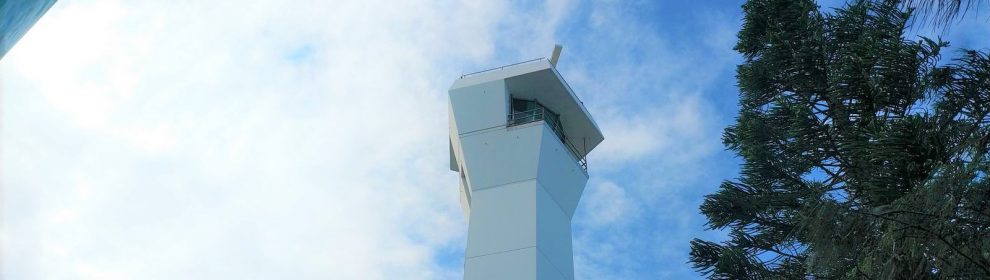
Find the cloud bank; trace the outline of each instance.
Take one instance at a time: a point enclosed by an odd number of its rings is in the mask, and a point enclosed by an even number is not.
[[[560,69],[604,130],[607,140],[590,157],[592,179],[575,217],[575,257],[578,279],[682,278],[696,276],[685,264],[687,240],[698,233],[703,222],[695,209],[700,196],[714,188],[719,176],[731,174],[733,162],[719,150],[720,127],[731,118],[731,70],[735,58],[730,50],[737,14],[687,12],[694,37],[656,21],[653,9],[676,14],[678,7],[654,7],[648,3],[547,1],[539,3],[424,1],[175,1],[64,1],[56,4],[0,63],[0,184],[2,188],[1,279],[460,279],[466,227],[458,204],[456,174],[447,170],[446,89],[459,74],[547,55],[555,41],[566,45]]]

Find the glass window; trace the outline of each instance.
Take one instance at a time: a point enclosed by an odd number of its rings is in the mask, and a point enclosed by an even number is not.
[[[517,99],[513,97],[511,104],[512,114],[509,115],[509,125],[516,125],[542,120],[546,122],[560,139],[563,141],[565,137],[563,133],[562,126],[559,118],[559,114],[554,113],[534,100]]]

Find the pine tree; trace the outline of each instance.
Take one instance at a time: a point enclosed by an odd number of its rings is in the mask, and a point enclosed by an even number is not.
[[[955,58],[942,60],[941,54],[949,43],[923,37],[905,38],[912,14],[899,1],[855,1],[831,12],[822,12],[812,0],[752,0],[743,5],[745,17],[736,48],[745,60],[736,70],[741,104],[736,123],[725,129],[722,142],[743,160],[739,178],[722,182],[718,191],[707,196],[700,208],[710,229],[728,229],[728,241],[713,242],[696,239],[691,242],[691,262],[700,273],[714,279],[990,279],[990,82],[990,55],[985,51],[955,50]]]

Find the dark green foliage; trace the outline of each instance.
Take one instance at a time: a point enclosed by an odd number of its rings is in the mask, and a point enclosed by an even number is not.
[[[965,15],[972,10],[979,12],[980,5],[984,5],[989,1],[983,0],[908,0],[904,2],[903,7],[912,9],[919,13],[922,20],[930,23],[934,26],[940,26],[947,27],[955,19]]]
[[[857,1],[830,13],[823,13],[812,0],[752,0],[744,5],[745,19],[736,48],[746,59],[737,69],[740,109],[736,124],[726,128],[722,141],[743,159],[740,179],[724,181],[717,192],[707,196],[701,207],[711,229],[729,229],[729,240],[721,243],[692,240],[691,261],[698,271],[714,279],[990,279],[990,62],[987,52],[966,50],[948,64],[938,64],[948,43],[926,38],[907,40],[904,33],[912,16],[899,1]]]

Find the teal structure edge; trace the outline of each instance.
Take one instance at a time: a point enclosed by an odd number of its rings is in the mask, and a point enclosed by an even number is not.
[[[2,59],[6,54],[24,35],[38,20],[42,16],[52,7],[57,0],[0,0],[0,59]]]

